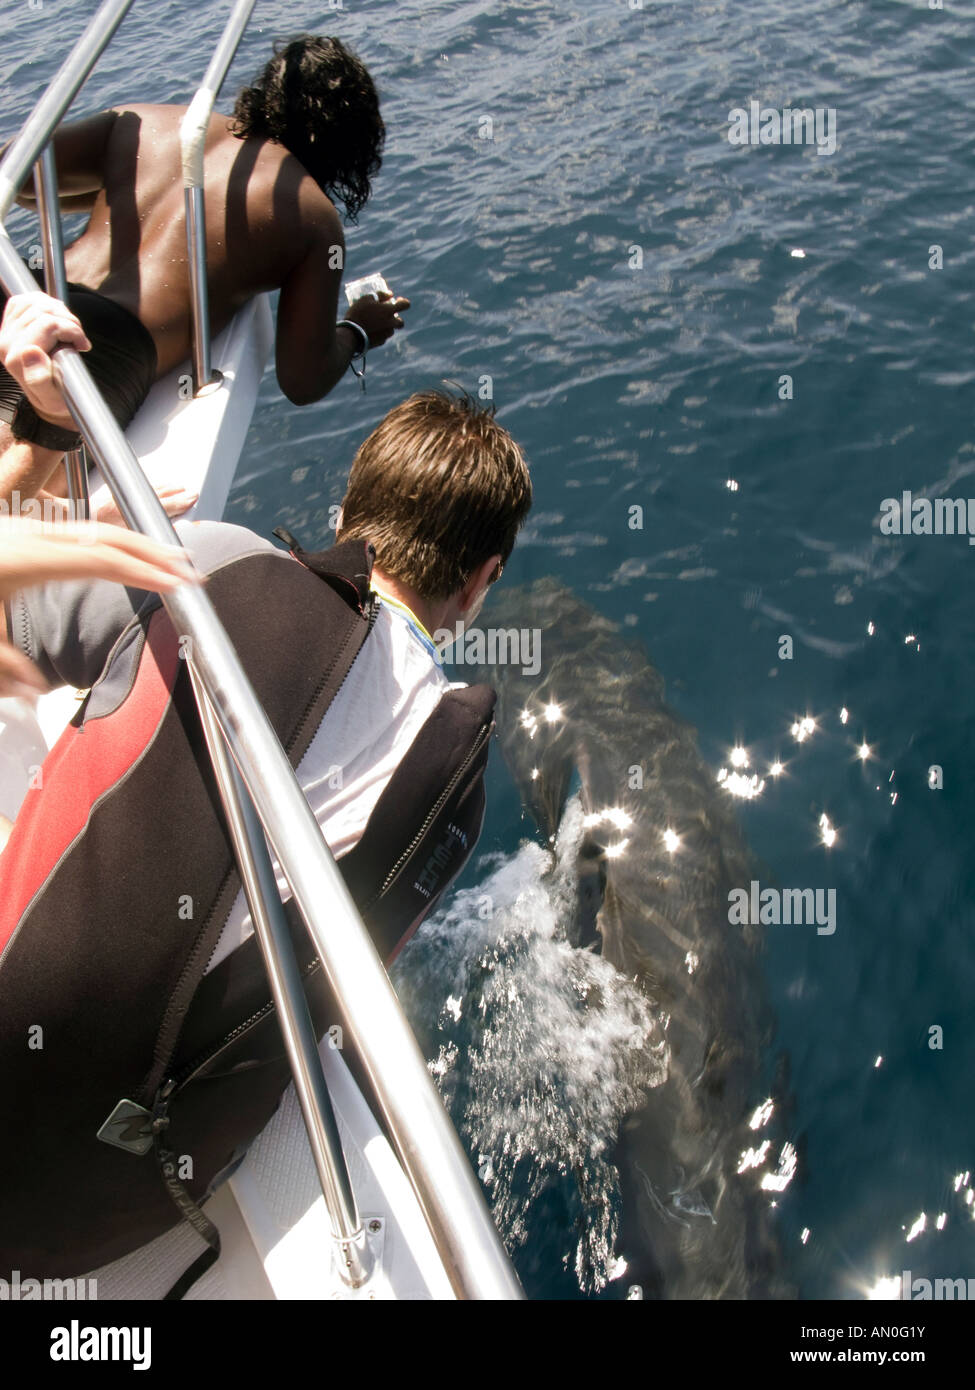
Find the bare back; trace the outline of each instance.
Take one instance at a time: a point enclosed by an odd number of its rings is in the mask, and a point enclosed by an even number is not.
[[[81,190],[86,178],[95,193],[88,228],[66,251],[68,279],[98,290],[132,311],[148,328],[156,344],[160,376],[188,357],[190,349],[190,301],[178,127],[187,108],[167,105],[131,105],[64,127],[55,141],[61,191]],[[324,353],[330,347],[338,301],[342,259],[327,255],[330,247],[345,245],[335,207],[294,157],[278,143],[253,138],[242,140],[229,133],[229,118],[218,114],[210,120],[205,150],[205,187],[208,272],[212,329],[219,332],[238,308],[257,293],[290,286],[290,309],[284,293],[279,314],[278,373],[283,389],[290,395],[283,373],[280,313],[287,319],[291,354]]]

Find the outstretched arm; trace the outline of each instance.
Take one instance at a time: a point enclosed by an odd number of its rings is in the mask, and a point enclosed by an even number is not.
[[[336,325],[341,316],[361,325],[369,337],[370,347],[378,347],[404,325],[400,313],[410,306],[407,299],[360,300],[345,314],[339,314],[339,297],[344,259],[344,239],[338,214],[328,199],[319,194],[321,202],[315,207],[314,226],[303,256],[283,283],[278,308],[276,339],[276,366],[278,383],[285,396],[296,405],[311,404],[326,395],[344,375],[354,354],[362,347],[361,335],[353,329]]]
[[[10,596],[18,588],[71,579],[110,579],[131,588],[169,592],[184,582],[201,582],[189,556],[181,547],[160,544],[136,532],[95,522],[46,524],[20,518],[0,518],[0,600]],[[4,609],[0,603],[0,696],[35,695],[47,688],[43,677],[25,655],[7,644]]]

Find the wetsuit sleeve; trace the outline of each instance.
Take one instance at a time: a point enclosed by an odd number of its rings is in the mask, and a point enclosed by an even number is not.
[[[158,597],[136,589],[127,589],[106,581],[49,584],[21,592],[11,600],[9,608],[10,641],[31,659],[52,686],[67,684],[82,689],[95,684],[117,639],[141,610],[158,604]]]
[[[15,595],[8,608],[8,628],[11,642],[34,661],[50,684],[87,688],[97,682],[114,647],[127,628],[135,622],[142,624],[161,601],[158,595],[107,581],[72,581],[35,587]],[[243,528],[217,523],[177,523],[176,529],[202,573],[207,574],[246,555],[277,548]]]

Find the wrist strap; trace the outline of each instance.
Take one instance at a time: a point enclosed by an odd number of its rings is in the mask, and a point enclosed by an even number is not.
[[[354,321],[348,319],[344,319],[338,322],[338,327],[346,326],[355,330],[361,335],[362,341],[362,347],[357,351],[353,353],[353,358],[364,357],[370,345],[368,335],[363,327]]]
[[[366,363],[366,353],[369,347],[369,338],[364,328],[353,320],[344,319],[338,322],[338,327],[345,326],[356,330],[362,336],[362,347],[352,355],[349,365],[354,375],[360,380],[363,393],[366,389],[365,377]],[[355,363],[358,358],[362,359],[362,370],[357,369]]]

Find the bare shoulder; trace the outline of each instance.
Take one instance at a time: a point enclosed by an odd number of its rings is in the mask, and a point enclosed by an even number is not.
[[[303,176],[299,193],[299,204],[303,224],[317,244],[344,246],[344,236],[341,218],[333,202],[306,172],[296,159],[290,156],[290,160],[301,168]]]
[[[332,201],[314,180],[297,158],[278,143],[270,140],[256,141],[259,149],[254,159],[250,183],[251,191],[265,201],[275,217],[287,221],[292,236],[299,234],[307,247],[317,250],[324,246],[345,246],[341,218]]]

